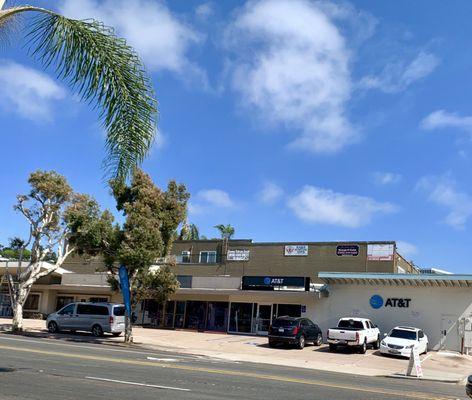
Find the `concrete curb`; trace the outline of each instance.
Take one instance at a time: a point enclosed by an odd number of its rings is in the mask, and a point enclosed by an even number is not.
[[[467,377],[466,376],[457,378],[444,378],[424,377],[408,376],[404,374],[398,373],[394,373],[396,374],[384,375],[382,376],[384,377],[398,379],[404,379],[424,381],[435,382],[455,384],[463,384],[465,385]]]

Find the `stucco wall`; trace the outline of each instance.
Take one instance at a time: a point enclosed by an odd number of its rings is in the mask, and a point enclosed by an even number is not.
[[[382,335],[395,326],[402,325],[413,326],[423,329],[428,336],[430,349],[438,350],[441,345],[442,336],[441,331],[447,328],[447,335],[444,341],[444,348],[460,352],[461,343],[459,335],[459,319],[472,316],[472,288],[443,287],[378,286],[360,285],[341,285],[330,285],[330,297],[322,298],[309,305],[307,314],[319,324],[325,334],[327,329],[336,325],[339,318],[345,316],[356,316],[369,318],[380,327]],[[374,309],[370,304],[370,298],[374,295],[380,295],[386,302],[386,298],[407,298],[411,299],[409,307],[385,307],[385,303],[380,309]],[[451,325],[447,325],[450,319]]]

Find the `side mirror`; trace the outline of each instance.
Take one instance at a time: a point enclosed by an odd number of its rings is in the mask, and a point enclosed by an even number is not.
[[[383,336],[386,337],[387,337],[387,333],[384,333]]]

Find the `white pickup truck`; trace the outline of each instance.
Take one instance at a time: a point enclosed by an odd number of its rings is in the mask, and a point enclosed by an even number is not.
[[[349,317],[340,319],[336,328],[329,329],[327,335],[327,340],[329,344],[329,348],[331,352],[335,352],[338,346],[356,346],[363,355],[366,351],[368,346],[371,346],[375,349],[379,349],[380,345],[380,332],[377,326],[372,323],[369,319]]]

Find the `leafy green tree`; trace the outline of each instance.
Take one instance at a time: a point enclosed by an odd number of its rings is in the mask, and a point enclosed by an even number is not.
[[[125,184],[122,180],[112,180],[110,184],[117,203],[117,209],[122,212],[126,219],[122,227],[115,227],[113,238],[103,253],[107,267],[112,273],[111,284],[114,289],[119,289],[119,283],[116,279],[118,265],[123,265],[127,267],[130,283],[132,308],[136,306],[137,302],[148,297],[163,301],[179,287],[175,277],[171,272],[169,265],[158,260],[169,255],[177,227],[185,220],[187,203],[189,196],[184,185],[178,185],[175,181],[170,181],[166,191],[162,191],[152,182],[151,178],[140,169],[136,169],[133,173],[130,185]],[[132,341],[132,329],[130,319],[127,315],[126,324],[125,341]]]
[[[184,223],[181,229],[178,239],[181,240],[188,241],[199,240],[200,238],[199,231],[198,227],[194,224],[190,224]]]
[[[126,177],[134,166],[140,164],[147,154],[154,140],[156,132],[157,105],[151,83],[137,54],[125,41],[115,35],[114,30],[95,20],[76,20],[67,18],[51,10],[28,5],[3,8],[5,0],[0,0],[0,28],[5,29],[14,25],[17,17],[26,14],[34,14],[36,18],[27,20],[27,33],[25,37],[30,48],[30,53],[47,67],[54,63],[58,78],[65,80],[70,86],[83,100],[96,106],[100,113],[100,117],[107,132],[106,144],[107,154],[104,165],[108,173],[120,177]]]
[[[9,239],[9,245],[6,247],[0,246],[0,256],[13,260],[27,260],[31,257],[31,252],[27,249],[24,248],[25,241],[18,237],[14,237]]]
[[[58,269],[70,254],[76,251],[87,252],[91,250],[103,248],[107,239],[101,229],[101,224],[104,219],[110,225],[110,212],[100,212],[98,204],[91,197],[74,193],[64,177],[53,171],[44,171],[38,170],[30,175],[28,182],[30,186],[29,194],[18,196],[15,209],[23,215],[29,223],[30,231],[29,238],[25,241],[17,240],[13,243],[17,250],[25,255],[26,248],[31,252],[30,256],[23,266],[14,272],[7,269],[6,274],[13,310],[13,331],[23,330],[23,306],[33,284],[43,277],[49,275]],[[51,254],[55,254],[55,263],[44,263]]]

